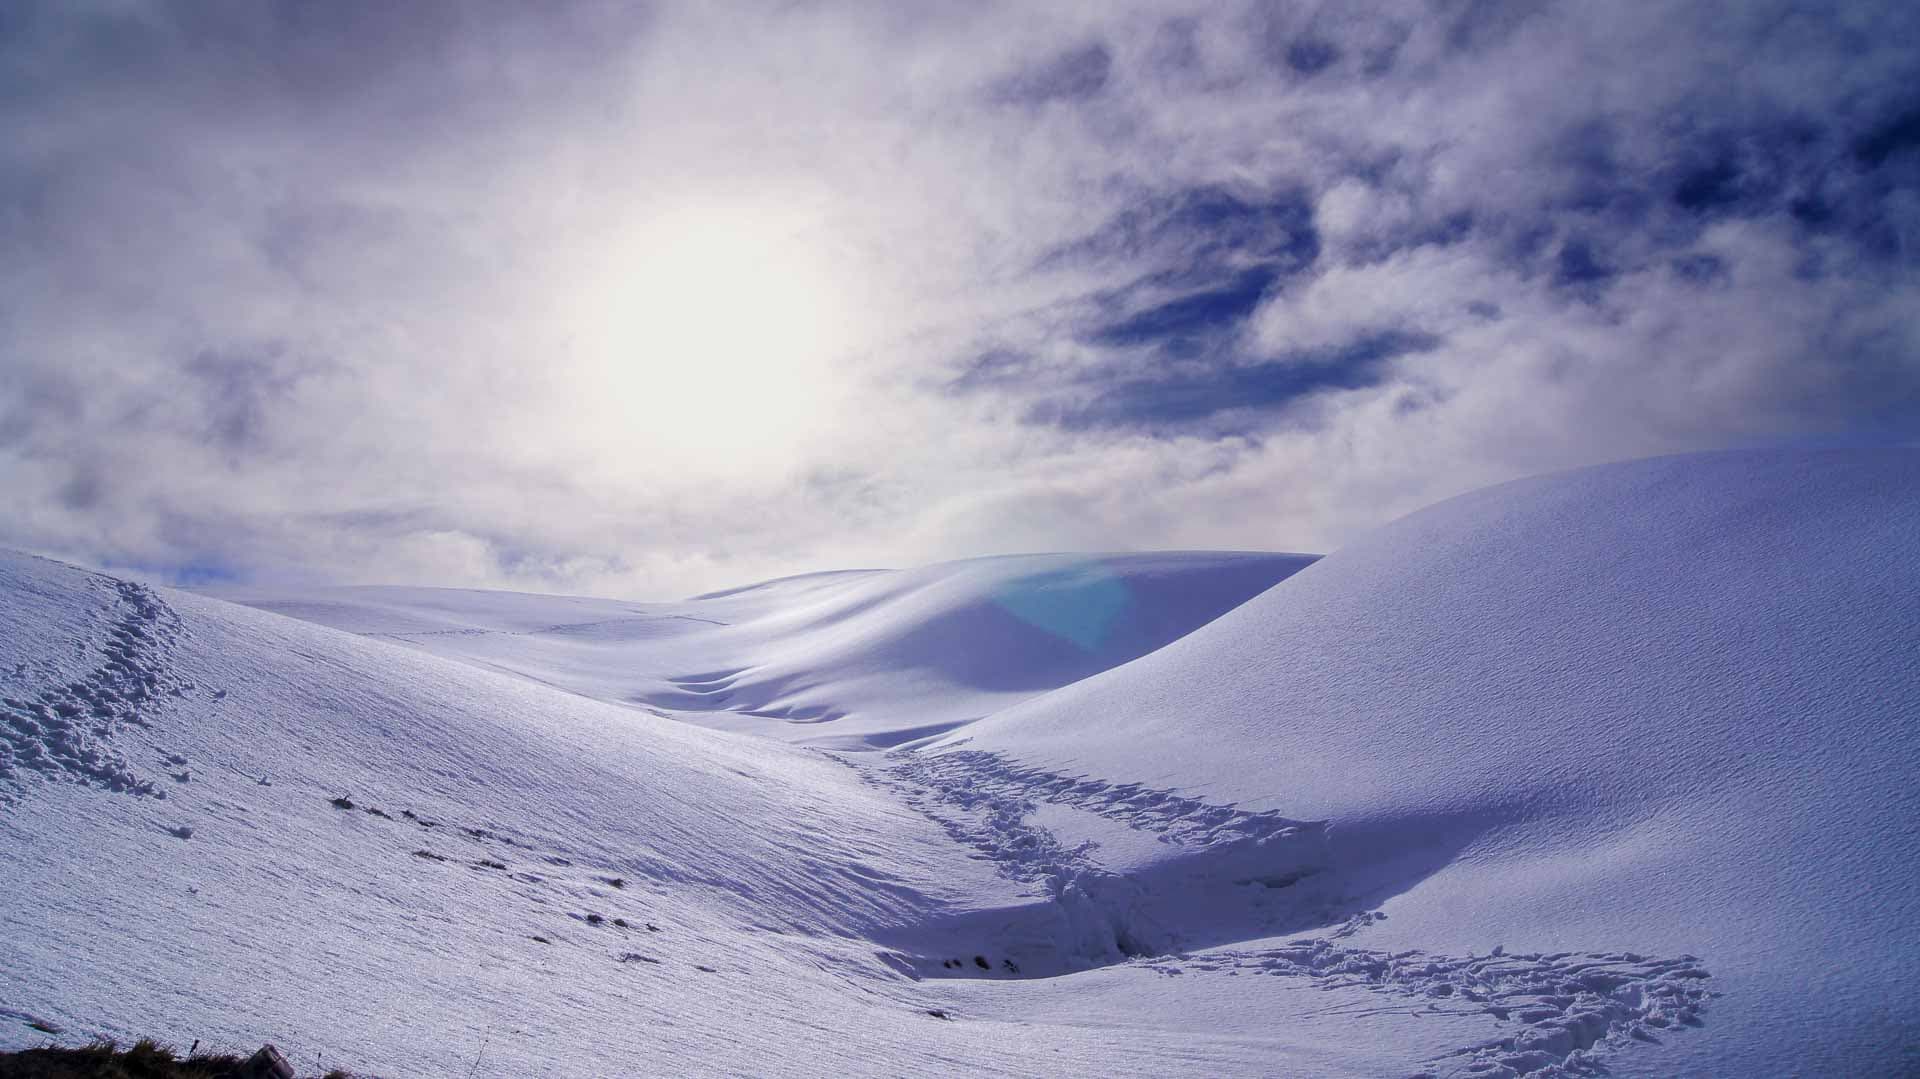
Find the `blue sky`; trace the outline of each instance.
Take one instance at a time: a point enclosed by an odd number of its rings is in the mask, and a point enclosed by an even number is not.
[[[1904,3],[1562,4],[1438,0],[1363,4],[722,4],[26,3],[0,10],[0,245],[0,482],[11,496],[0,543],[168,576],[479,585],[653,596],[690,593],[781,573],[1019,551],[1206,547],[1323,550],[1400,513],[1473,487],[1551,469],[1659,453],[1779,443],[1914,441],[1920,413],[1920,15]]]

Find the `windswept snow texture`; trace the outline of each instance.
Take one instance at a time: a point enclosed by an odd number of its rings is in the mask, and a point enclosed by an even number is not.
[[[335,589],[245,597],[298,620],[20,556],[0,555],[6,770],[0,777],[0,1045],[152,1034],[240,1049],[270,1037],[310,1060],[371,1075],[860,1074],[1453,1076],[1895,1075],[1920,1073],[1920,883],[1920,657],[1920,452],[1710,454],[1609,466],[1486,489],[1410,516],[1322,560],[1262,555],[1040,556],[800,577],[668,604],[423,589]]]
[[[387,587],[316,589],[296,593],[238,590],[216,593],[224,598],[352,632],[393,638],[433,653],[511,672],[600,699],[672,711],[691,722],[825,747],[884,748],[947,732],[997,710],[1143,655],[1193,630],[1311,563],[1312,556],[1213,552],[1147,554],[1010,556],[949,563],[909,571],[846,571],[782,579],[670,604]]]
[[[1662,1028],[1541,1013],[1536,1033],[1476,1059],[1524,1071],[1557,1062],[1528,1053],[1601,1031],[1666,1041],[1659,1051],[1609,1054],[1615,1074],[1895,1075],[1920,1069],[1920,910],[1920,452],[1745,453],[1656,459],[1528,480],[1457,498],[1377,531],[1177,643],[1126,666],[1005,711],[922,751],[908,769],[951,758],[952,787],[998,782],[1011,773],[1174,793],[1198,803],[1327,824],[1316,868],[1304,881],[1389,915],[1365,931],[1368,949],[1466,955],[1495,948],[1629,952],[1688,967],[1691,955],[1713,976],[1705,1029],[1667,1038]],[[1155,857],[1128,854],[1125,874],[1142,880],[1208,846],[1180,840]]]

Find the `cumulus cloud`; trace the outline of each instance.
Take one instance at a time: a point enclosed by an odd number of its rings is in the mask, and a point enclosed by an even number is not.
[[[1366,4],[1112,4],[900,9],[862,5],[108,4],[10,5],[0,26],[0,244],[0,481],[13,497],[0,542],[181,579],[289,576],[674,595],[786,572],[1017,550],[1184,546],[1325,549],[1390,516],[1484,482],[1617,457],[1798,439],[1913,439],[1920,410],[1920,56],[1920,19],[1905,4],[1588,4],[1388,0]]]

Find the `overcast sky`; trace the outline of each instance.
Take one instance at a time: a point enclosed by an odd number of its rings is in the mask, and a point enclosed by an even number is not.
[[[666,598],[784,573],[1021,551],[1216,548],[1322,551],[1405,511],[1489,482],[1622,457],[1761,444],[1912,441],[1920,430],[1920,4],[1530,2],[725,4],[57,2],[0,6],[0,543],[183,582],[288,580],[484,586]]]

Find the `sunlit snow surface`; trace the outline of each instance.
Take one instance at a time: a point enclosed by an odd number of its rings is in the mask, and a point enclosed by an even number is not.
[[[690,722],[824,747],[879,748],[943,732],[1162,647],[1311,563],[1311,556],[1209,552],[1088,556],[1043,555],[990,558],[907,571],[848,571],[789,578],[675,603],[646,603],[434,589],[374,588],[290,592],[230,591],[223,598],[536,679],[591,697],[669,711]]]
[[[391,1076],[911,1073],[1453,1076],[1899,1074],[1920,1067],[1915,948],[1920,657],[1920,453],[1863,451],[1688,456],[1605,467],[1493,488],[1415,514],[1318,561],[1283,555],[1036,556],[800,577],[669,604],[392,587],[233,594],[260,611],[17,555],[0,557],[0,844],[0,1045],[145,1035],[239,1047],[274,1039],[303,1066]]]

